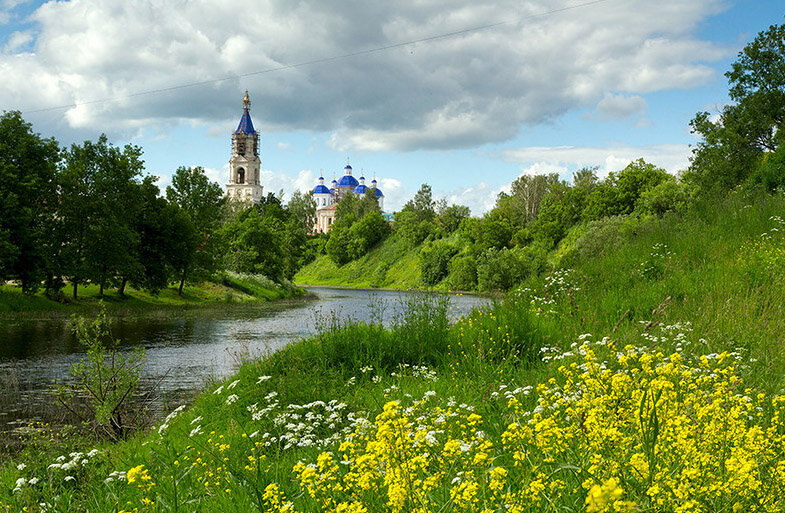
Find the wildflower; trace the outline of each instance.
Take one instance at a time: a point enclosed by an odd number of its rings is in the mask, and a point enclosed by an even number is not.
[[[621,498],[623,491],[616,478],[610,478],[601,485],[596,484],[591,487],[585,501],[587,513],[601,512],[608,511],[609,507]]]

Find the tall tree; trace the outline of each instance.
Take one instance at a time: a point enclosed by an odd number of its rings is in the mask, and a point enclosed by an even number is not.
[[[101,135],[97,142],[86,141],[81,145],[74,144],[65,155],[65,166],[60,176],[60,198],[58,215],[61,225],[63,264],[73,286],[73,297],[76,298],[78,284],[88,280],[99,285],[101,295],[108,281],[118,276],[133,274],[139,265],[135,255],[139,237],[133,226],[133,220],[141,208],[140,177],[143,169],[142,152],[139,147],[127,145],[122,149],[109,144],[106,135]]]
[[[45,139],[32,131],[32,126],[23,120],[19,111],[3,112],[0,118],[0,282],[12,277],[18,279],[26,293],[37,290],[52,259],[45,249],[49,247],[48,226],[53,221],[56,202],[56,175],[59,158],[59,150],[57,142],[53,138]]]
[[[312,232],[316,219],[316,204],[313,198],[313,192],[302,193],[298,190],[295,191],[287,204],[287,209],[292,216],[297,220],[307,233]]]
[[[705,190],[727,190],[744,181],[763,159],[764,152],[775,152],[785,139],[785,25],[774,25],[762,32],[740,52],[730,71],[726,73],[730,85],[729,94],[734,103],[725,106],[716,118],[705,112],[698,113],[691,123],[693,131],[704,138],[695,147],[689,172],[685,174],[685,180],[695,183]]]
[[[184,283],[192,273],[199,275],[213,269],[215,265],[215,241],[213,235],[219,227],[221,216],[221,207],[224,203],[223,190],[219,184],[210,181],[202,167],[187,167],[181,166],[176,171],[172,179],[172,185],[166,188],[166,196],[168,201],[179,206],[191,221],[196,238],[196,249],[182,266],[178,294],[182,294]]]

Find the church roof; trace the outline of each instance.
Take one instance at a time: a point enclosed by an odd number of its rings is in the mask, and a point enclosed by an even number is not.
[[[366,190],[367,190],[367,186],[360,184],[355,187],[352,192],[355,194],[365,194]]]
[[[346,174],[340,178],[340,179],[337,183],[337,187],[344,188],[351,188],[353,189],[359,185],[359,181],[350,174]]]
[[[249,112],[247,108],[244,111],[237,129],[234,133],[238,133],[242,132],[246,134],[251,134],[255,133],[255,132]]]
[[[319,184],[314,187],[313,192],[315,194],[330,194],[330,190],[326,186],[322,184]]]
[[[374,188],[375,192],[375,196],[378,197],[384,197],[384,196],[381,190],[377,188]]]

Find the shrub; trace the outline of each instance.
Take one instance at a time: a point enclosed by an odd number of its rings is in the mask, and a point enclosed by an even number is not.
[[[447,278],[450,288],[457,290],[474,290],[477,286],[477,263],[475,259],[468,255],[461,255],[452,259],[449,264],[449,273]]]
[[[421,280],[426,285],[434,285],[438,283],[447,276],[449,269],[449,264],[452,257],[458,252],[457,248],[446,242],[442,241],[437,241],[430,243],[426,243],[421,250],[419,255],[421,270]]]

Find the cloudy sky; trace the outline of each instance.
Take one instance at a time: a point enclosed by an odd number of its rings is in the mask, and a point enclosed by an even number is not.
[[[311,189],[320,173],[329,181],[350,160],[356,175],[377,176],[386,197],[386,210],[396,210],[426,182],[439,197],[470,206],[476,216],[493,206],[495,196],[521,174],[557,172],[566,180],[581,166],[599,166],[602,175],[641,157],[674,173],[688,165],[692,137],[687,123],[700,109],[716,113],[727,100],[726,71],[742,47],[770,25],[785,22],[782,0],[518,0],[514,1],[434,0],[362,1],[334,0],[254,0],[245,2],[212,0],[82,0],[52,1],[0,0],[0,110],[20,110],[36,131],[70,145],[106,133],[115,144],[135,143],[144,149],[147,173],[158,175],[165,186],[178,165],[202,165],[220,183],[226,183],[231,134],[240,119],[243,90],[250,92],[254,125],[262,134],[263,185],[267,191]]]

